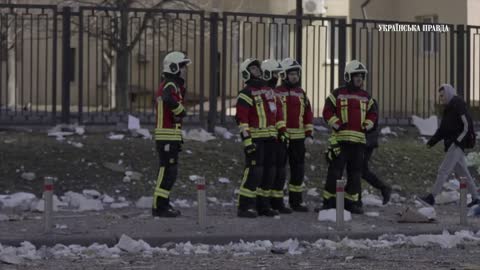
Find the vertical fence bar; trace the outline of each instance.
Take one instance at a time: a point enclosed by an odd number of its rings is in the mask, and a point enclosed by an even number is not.
[[[53,12],[52,43],[52,96],[52,111],[53,123],[57,122],[56,121],[56,107],[57,85],[57,33],[57,10],[53,8]],[[47,27],[48,25],[48,20],[47,22]],[[47,45],[48,43],[48,38],[47,40]],[[48,37],[48,33],[47,31],[47,35]]]
[[[458,35],[457,38],[457,63],[456,67],[457,75],[457,87],[458,95],[464,97],[465,80],[464,73],[465,75],[464,63],[465,65],[464,52],[464,44],[465,46],[464,33],[465,33],[463,25],[458,25],[457,28]]]
[[[71,49],[70,51],[71,43],[71,7],[63,7],[62,12],[62,112],[61,123],[69,123],[70,119],[70,81],[72,77],[71,70]],[[56,50],[54,50],[52,55],[56,55]],[[57,96],[54,92],[52,96]],[[52,84],[56,85],[55,80]],[[55,107],[55,103],[53,106]],[[56,42],[53,43],[56,44]],[[55,67],[55,61],[54,64]]]
[[[83,11],[80,7],[79,14],[79,28],[78,32],[79,37],[78,42],[78,53],[79,57],[78,62],[78,119],[79,123],[83,123]]]
[[[339,66],[338,79],[339,85],[342,85],[343,81],[343,77],[346,61],[346,44],[347,40],[346,31],[346,21],[345,19],[341,19],[339,20],[338,45],[339,49],[338,56],[338,68]]]
[[[226,68],[227,62],[226,58],[227,54],[227,20],[226,16],[223,16],[222,21],[222,52],[221,59],[222,57],[221,76],[221,112],[220,121],[222,125],[224,125],[226,120]]]
[[[303,1],[301,0],[296,0],[296,32],[295,30],[296,36],[296,57],[295,57],[299,64],[302,64],[302,54],[303,44],[302,46],[303,38],[303,28],[302,24],[303,10]]]
[[[202,126],[205,127],[205,114],[204,110],[205,92],[205,86],[204,77],[205,71],[204,73],[205,67],[205,33],[205,18],[203,12],[200,18],[200,62],[198,65],[200,68],[200,74],[199,78],[200,82],[200,108],[199,112],[200,116],[200,121]]]
[[[208,132],[213,132],[216,121],[217,115],[217,99],[218,91],[217,76],[218,64],[217,60],[218,50],[218,29],[219,13],[211,13],[210,22],[210,70],[213,72],[210,72],[210,94],[209,101],[208,128]]]
[[[464,37],[464,43],[466,43],[466,54],[465,51],[462,55],[464,60],[463,64],[466,65],[465,75],[465,85],[462,92],[458,94],[463,97],[466,101],[469,107],[470,106],[474,104],[471,104],[472,96],[474,92],[471,87],[471,65],[472,61],[471,48],[471,29],[469,25],[465,30],[465,35],[461,35]],[[473,62],[475,66],[475,58]],[[473,97],[474,101],[475,97]],[[475,55],[475,50],[474,53]]]

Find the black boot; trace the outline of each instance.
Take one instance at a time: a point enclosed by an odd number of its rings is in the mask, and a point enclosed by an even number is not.
[[[351,205],[347,207],[346,205],[345,208],[345,209],[349,211],[353,214],[364,214],[364,210],[363,209],[360,205],[356,204],[351,204]]]
[[[435,203],[435,199],[434,197],[431,193],[427,195],[422,197],[419,197],[419,199],[425,203],[431,205],[432,207]]]
[[[309,210],[307,206],[303,203],[302,194],[301,192],[289,192],[289,201],[290,207],[293,211],[298,212],[308,212]]]
[[[239,217],[248,218],[256,218],[258,216],[257,212],[253,209],[241,209],[239,208],[237,212],[237,216]]]
[[[363,208],[361,204],[359,202],[355,202],[347,199],[345,199],[345,210],[347,210],[351,212],[353,214],[364,214]]]
[[[152,216],[161,217],[177,217],[181,215],[181,213],[179,210],[175,210],[170,204],[170,203],[169,199],[159,197],[158,199],[157,197],[156,207],[152,207]]]
[[[480,199],[476,198],[474,199],[466,206],[470,208],[471,207],[477,204],[480,204]]]
[[[383,200],[382,204],[385,205],[390,201],[391,193],[392,193],[392,189],[388,186],[384,187],[381,191],[381,195],[382,193]]]
[[[164,208],[160,209],[158,208],[156,209],[152,209],[152,216],[157,217],[170,217],[172,218],[177,217],[181,215],[180,211],[176,210],[172,208]]]
[[[326,210],[336,208],[336,198],[332,198],[326,199],[324,198],[323,200],[323,204],[321,209],[318,210]]]
[[[283,201],[283,198],[271,198],[271,203],[272,209],[276,210],[277,211],[281,214],[291,214],[292,212],[292,210],[290,208],[286,207]]]
[[[263,216],[272,217],[278,215],[279,213],[278,211],[274,210],[271,208],[270,199],[269,197],[257,196],[257,211],[259,216]]]

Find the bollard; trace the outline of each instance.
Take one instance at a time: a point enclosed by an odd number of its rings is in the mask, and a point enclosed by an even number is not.
[[[467,185],[464,177],[460,177],[460,225],[467,225]]]
[[[197,180],[197,190],[198,200],[197,198],[198,204],[197,202],[198,208],[198,224],[203,228],[206,224],[206,201],[205,178],[200,176]]]
[[[45,232],[49,234],[52,230],[53,224],[53,187],[54,178],[52,177],[45,177],[44,180],[44,195],[43,193],[44,201],[44,212]]]
[[[336,181],[336,224],[337,230],[343,230],[344,226],[344,189],[346,182],[345,178],[341,177],[343,178]]]

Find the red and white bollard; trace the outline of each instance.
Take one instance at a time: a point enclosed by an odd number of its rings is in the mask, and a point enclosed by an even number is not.
[[[464,177],[460,177],[460,225],[467,225],[467,185]]]
[[[53,189],[54,177],[44,177],[44,190],[43,194],[44,200],[44,216],[45,232],[48,233],[52,231],[53,225]]]
[[[344,228],[344,188],[346,184],[346,180],[342,176],[342,179],[338,179],[336,182],[336,224],[337,230],[343,230]]]
[[[203,228],[206,224],[206,189],[205,178],[200,176],[197,180],[197,186],[196,184],[197,189],[197,193],[198,197],[197,201],[198,207],[198,224]]]

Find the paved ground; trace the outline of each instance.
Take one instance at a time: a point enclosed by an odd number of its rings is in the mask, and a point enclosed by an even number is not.
[[[212,244],[226,244],[230,242],[260,240],[282,241],[292,238],[314,242],[320,238],[338,240],[344,237],[376,239],[384,233],[414,235],[431,233],[440,234],[446,229],[451,232],[465,229],[477,232],[480,228],[480,218],[469,218],[469,226],[463,227],[458,225],[457,205],[437,206],[438,222],[428,224],[398,224],[396,213],[401,210],[401,206],[367,207],[367,211],[379,211],[380,217],[371,217],[354,215],[352,221],[348,222],[345,231],[337,231],[333,223],[317,221],[314,213],[298,213],[282,216],[278,219],[262,217],[254,220],[234,218],[234,209],[229,207],[223,208],[213,207],[209,209],[209,225],[204,228],[197,225],[195,208],[183,209],[182,217],[175,219],[153,219],[148,211],[132,208],[98,212],[57,212],[55,219],[56,224],[68,225],[66,229],[56,229],[53,234],[47,235],[43,233],[41,215],[26,212],[20,214],[21,221],[0,222],[0,243],[15,245],[27,239],[38,247],[42,245],[50,246],[57,243],[89,245],[94,242],[115,245],[122,234],[126,234],[135,239],[143,239],[152,246],[161,246],[173,242],[186,242]],[[437,246],[427,247],[419,247],[405,246],[381,249],[374,248],[369,250],[342,248],[337,250],[306,248],[300,255],[276,254],[267,251],[240,255],[229,253],[198,255],[161,255],[148,256],[137,254],[125,254],[118,258],[95,258],[75,257],[32,261],[18,266],[0,265],[0,269],[72,269],[389,269],[480,269],[480,243],[473,243],[469,245],[463,245],[450,249],[443,249]]]
[[[247,241],[262,240],[270,240],[283,241],[291,238],[312,241],[322,238],[335,240],[347,236],[351,238],[376,238],[380,235],[388,233],[413,235],[427,233],[440,233],[445,229],[452,231],[467,229],[475,231],[480,230],[480,218],[469,218],[469,225],[465,227],[460,226],[458,212],[455,205],[437,207],[438,222],[434,223],[422,224],[398,223],[396,214],[401,211],[402,207],[398,206],[377,207],[365,208],[369,211],[379,212],[380,217],[371,217],[364,215],[353,215],[352,221],[346,223],[345,231],[337,232],[334,223],[317,221],[317,215],[313,213],[295,213],[291,215],[282,215],[279,219],[263,217],[255,219],[244,219],[236,217],[233,207],[215,208],[209,208],[208,225],[203,228],[197,224],[196,209],[192,208],[183,209],[183,215],[177,219],[151,218],[149,210],[134,209],[121,209],[98,212],[58,212],[55,217],[54,224],[67,225],[67,229],[55,229],[51,235],[44,234],[41,214],[22,213],[23,221],[0,222],[0,243],[15,245],[26,239],[36,245],[52,245],[56,243],[89,245],[94,242],[105,243],[111,245],[116,244],[121,235],[125,234],[135,239],[143,239],[153,246],[159,246],[167,242],[184,242],[189,241],[210,244],[223,244],[242,239]]]

